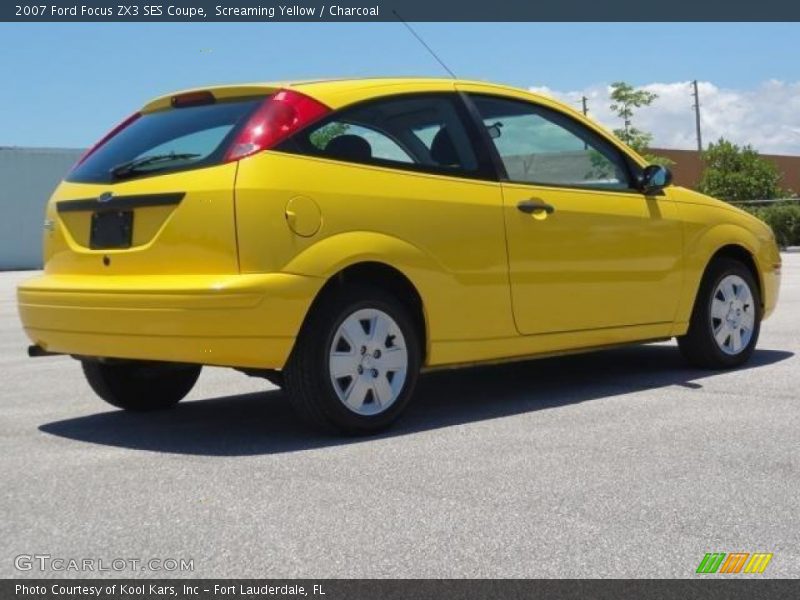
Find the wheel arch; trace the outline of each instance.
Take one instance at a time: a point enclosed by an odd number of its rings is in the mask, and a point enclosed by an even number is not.
[[[683,333],[690,318],[704,277],[713,261],[720,257],[728,257],[742,262],[751,272],[758,286],[762,310],[765,301],[764,294],[764,279],[757,259],[758,239],[747,229],[731,224],[722,224],[708,230],[692,244],[687,245],[685,252],[686,271],[683,297],[676,316],[677,334]]]
[[[729,258],[740,262],[746,266],[751,273],[759,288],[759,295],[763,306],[763,281],[754,256],[749,250],[742,245],[735,243],[730,243],[719,248],[709,259],[704,270],[703,277],[711,264],[717,259],[723,257]]]
[[[414,284],[407,275],[395,267],[381,261],[359,261],[342,268],[331,276],[322,287],[310,305],[303,323],[303,327],[311,314],[329,297],[348,286],[361,284],[379,288],[389,293],[401,303],[408,311],[415,324],[419,338],[423,365],[428,352],[428,321],[422,297]]]
[[[312,313],[324,299],[343,286],[360,283],[378,286],[392,294],[406,306],[417,324],[420,337],[423,364],[429,353],[429,345],[432,337],[429,300],[441,286],[439,279],[445,270],[427,253],[407,242],[385,234],[374,232],[349,232],[328,237],[310,246],[300,253],[285,267],[285,271],[323,278],[325,282],[310,304],[303,321],[303,327]]]
[[[714,314],[713,304],[717,300],[709,301],[720,293],[719,278],[730,275],[732,266],[736,266],[736,272],[749,271],[753,279],[753,296],[758,294],[763,311],[763,299],[760,294],[761,286],[756,259],[741,244],[729,243],[719,248],[711,255],[703,272],[699,291],[697,292],[689,326],[685,334],[678,336],[678,344],[682,354],[693,366],[712,369],[731,368],[743,364],[751,355],[757,342],[760,328],[759,305],[745,304],[736,306],[736,312],[743,320],[747,306],[751,307],[753,322],[749,325],[741,324],[736,317],[730,322],[733,297],[722,291],[722,313]],[[739,292],[733,292],[737,298]]]

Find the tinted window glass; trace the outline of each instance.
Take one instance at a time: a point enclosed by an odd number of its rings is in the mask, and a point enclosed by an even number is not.
[[[264,99],[256,98],[243,101],[227,102],[159,111],[142,115],[101,146],[67,176],[67,180],[78,182],[109,182],[117,180],[209,165],[220,161],[232,132],[255,108]]]
[[[338,120],[329,123],[315,131],[309,138],[311,142],[320,153],[325,153],[329,143],[335,138],[346,135],[351,136],[357,136],[364,139],[369,145],[371,158],[408,163],[415,162],[410,154],[397,142],[379,131],[355,124],[349,124]],[[338,140],[340,145],[342,140]]]
[[[375,101],[340,112],[311,129],[297,135],[281,149],[316,155],[343,161],[394,166],[450,174],[478,172],[478,162],[453,100],[449,97],[416,95]]]
[[[473,99],[506,169],[509,179],[513,181],[554,185],[589,187],[605,189],[628,189],[630,185],[627,165],[619,151],[592,131],[566,116],[554,111],[528,103],[490,97],[477,96]]]

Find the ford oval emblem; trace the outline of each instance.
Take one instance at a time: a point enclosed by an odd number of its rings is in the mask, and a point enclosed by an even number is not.
[[[105,203],[111,200],[113,196],[112,192],[108,191],[101,194],[98,198],[98,202],[103,203]]]

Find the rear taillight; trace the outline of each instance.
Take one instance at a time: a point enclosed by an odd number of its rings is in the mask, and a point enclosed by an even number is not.
[[[230,147],[225,157],[226,161],[237,160],[263,150],[273,147],[293,133],[328,114],[332,109],[309,97],[294,91],[285,89],[279,91],[265,100],[253,114]]]
[[[80,157],[73,167],[73,169],[82,163],[105,143],[140,117],[142,113],[136,112],[125,119],[112,129],[90,148]]]

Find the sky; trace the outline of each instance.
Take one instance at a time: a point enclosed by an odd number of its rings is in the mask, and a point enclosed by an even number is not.
[[[351,76],[446,75],[435,59],[398,23],[166,23],[4,24],[0,24],[0,146],[86,147],[152,97],[183,88],[223,83]],[[603,24],[561,23],[421,23],[412,25],[458,77],[500,82],[549,94],[578,107],[582,95],[589,97],[589,114],[610,129],[620,124],[608,108],[608,84],[622,80],[658,93],[658,99],[634,118],[634,125],[653,133],[655,147],[690,148],[696,147],[690,81],[700,81],[703,136],[709,142],[723,136],[739,144],[751,144],[763,153],[800,154],[800,61],[796,60],[800,24],[618,23]]]

